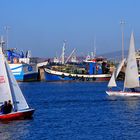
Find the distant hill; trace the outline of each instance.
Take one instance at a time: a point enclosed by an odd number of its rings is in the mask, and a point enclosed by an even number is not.
[[[117,61],[117,62],[121,60],[122,56],[122,52],[120,51],[114,51],[116,52],[111,52],[97,55],[96,57],[101,57],[109,59],[107,60]],[[53,58],[49,58],[45,57],[47,58],[36,58],[37,60],[37,62],[42,62],[47,61],[47,60],[52,62],[53,60]],[[81,63],[84,59],[85,61],[85,57],[81,56],[77,56],[77,58]],[[124,56],[126,59],[128,51],[126,49],[124,52]]]
[[[115,60],[113,59],[117,60],[120,60],[122,57],[122,52],[120,51],[114,51],[116,52],[111,52],[98,55],[99,56],[101,56],[111,60]],[[126,49],[124,52],[124,57],[126,57],[128,53],[128,51]]]

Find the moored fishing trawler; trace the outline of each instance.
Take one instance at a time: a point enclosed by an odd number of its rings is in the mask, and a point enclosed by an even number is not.
[[[76,55],[74,55],[75,51],[75,49],[73,50],[69,56],[68,56],[65,61],[65,47],[66,43],[64,42],[63,44],[62,53],[60,58],[56,57],[55,58],[53,63],[50,62],[47,66],[43,68],[44,70],[44,76],[46,81],[84,81],[107,81],[110,79],[111,75],[109,65],[106,59],[101,57],[87,58],[86,57],[86,61],[79,62],[77,59]]]
[[[108,81],[110,79],[111,75],[109,68],[107,64],[103,58],[95,58],[91,60],[88,60],[90,61],[74,64],[56,65],[49,65],[46,67],[44,67],[45,76],[45,80],[48,81],[71,81],[75,80],[80,81]]]
[[[45,80],[48,81],[75,81],[73,80],[80,81],[108,81],[110,79],[111,75],[112,74],[100,74],[96,75],[76,74],[69,73],[63,72],[55,71],[45,68]]]
[[[140,92],[139,90],[140,86],[139,83],[139,79],[138,68],[136,60],[135,50],[134,37],[133,33],[131,33],[130,44],[128,56],[126,63],[125,78],[124,82],[124,86],[123,90],[119,91],[121,90],[114,90],[111,88],[116,87],[117,87],[116,81],[115,81],[117,77],[119,72],[120,72],[121,68],[123,65],[125,61],[126,60],[122,60],[122,61],[114,73],[113,73],[108,85],[109,89],[110,87],[111,89],[105,92],[110,96],[140,96]]]
[[[2,47],[0,45],[0,103],[1,107],[3,105],[4,107],[4,102],[7,101],[11,101],[12,105],[12,109],[11,112],[7,112],[5,107],[5,111],[3,106],[1,109],[0,116],[0,120],[6,120],[4,121],[11,120],[15,120],[20,119],[31,118],[34,112],[34,109],[30,108],[20,89],[16,80],[12,72],[11,71],[7,61],[2,51]]]

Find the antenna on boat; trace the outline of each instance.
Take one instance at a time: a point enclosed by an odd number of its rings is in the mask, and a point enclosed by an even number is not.
[[[96,56],[96,38],[94,38],[94,47],[93,58],[97,57]]]
[[[96,57],[96,38],[94,38],[94,48],[92,53],[91,51],[91,57],[92,59]]]
[[[6,49],[8,49],[9,45],[8,47],[9,43],[8,45],[9,41],[9,31],[10,27],[8,26],[4,26],[4,30],[6,31]]]

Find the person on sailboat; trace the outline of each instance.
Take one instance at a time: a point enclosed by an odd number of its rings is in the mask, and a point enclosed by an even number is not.
[[[9,102],[5,101],[4,103],[1,107],[1,111],[0,109],[1,113],[2,114],[7,114],[12,112],[12,109],[13,107],[11,103],[11,100],[7,101]]]
[[[11,100],[9,100],[7,106],[7,113],[11,113],[13,108],[12,103],[11,105]]]
[[[6,100],[3,105],[1,107],[1,113],[3,114],[7,114],[8,106],[7,107],[8,104]]]

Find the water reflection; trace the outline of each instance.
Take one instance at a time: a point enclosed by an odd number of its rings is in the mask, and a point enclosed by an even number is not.
[[[126,104],[129,109],[136,109],[139,105],[140,97],[132,96],[134,97],[123,97],[111,96],[107,96],[108,101],[113,101],[124,102],[124,104]]]
[[[127,99],[126,97],[126,102],[129,108],[132,109],[137,109],[139,106],[140,97],[128,97]]]
[[[18,120],[16,121],[4,121],[0,122],[0,140],[8,140],[12,139],[10,140],[17,139],[21,139],[28,135],[29,135],[29,134],[31,130],[31,123],[32,125],[31,121],[33,120]]]

